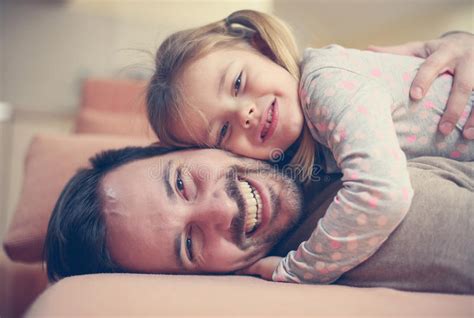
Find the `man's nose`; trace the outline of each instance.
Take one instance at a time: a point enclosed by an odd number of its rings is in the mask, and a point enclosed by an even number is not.
[[[227,196],[223,190],[215,193],[210,194],[208,199],[198,204],[196,211],[194,214],[194,222],[201,223],[202,227],[211,231],[217,231],[228,234],[232,226],[232,223],[237,214],[238,209],[234,201]]]

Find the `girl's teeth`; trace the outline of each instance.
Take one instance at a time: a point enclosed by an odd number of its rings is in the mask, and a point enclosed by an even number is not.
[[[273,109],[272,107],[269,111],[268,117],[267,120],[268,123],[271,123],[273,114]]]

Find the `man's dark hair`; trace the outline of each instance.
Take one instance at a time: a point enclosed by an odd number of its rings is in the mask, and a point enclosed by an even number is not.
[[[103,204],[100,188],[103,177],[114,169],[131,162],[165,154],[180,149],[154,146],[146,147],[128,147],[120,149],[105,151],[90,159],[91,168],[82,168],[72,177],[63,190],[53,210],[48,226],[44,249],[44,259],[46,263],[49,281],[56,281],[64,277],[83,274],[121,272],[121,268],[112,260],[107,247],[105,218],[102,212]]]

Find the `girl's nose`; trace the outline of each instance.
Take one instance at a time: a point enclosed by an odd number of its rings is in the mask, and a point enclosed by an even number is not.
[[[239,124],[244,128],[249,128],[254,125],[256,124],[255,111],[256,109],[254,104],[253,103],[249,103],[249,105],[245,106],[242,107],[237,113]]]

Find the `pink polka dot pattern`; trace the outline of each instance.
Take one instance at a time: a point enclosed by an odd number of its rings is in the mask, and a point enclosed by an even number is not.
[[[428,100],[424,102],[424,106],[426,110],[427,109],[429,110],[434,108],[435,107],[433,102],[429,100]]]
[[[325,96],[330,97],[330,96],[334,96],[335,92],[336,91],[332,88],[327,88],[329,89],[326,89],[325,93],[324,91]]]
[[[415,135],[408,135],[406,139],[408,143],[415,143],[417,139],[417,136]]]
[[[327,124],[325,123],[318,123],[317,122],[316,127],[318,131],[323,133],[326,132],[327,128]]]
[[[346,214],[352,214],[353,212],[353,208],[349,205],[345,205],[344,204],[343,209]]]
[[[316,243],[315,246],[315,248],[314,248],[317,253],[323,253],[323,251],[324,251],[321,243]]]
[[[328,126],[328,130],[330,131],[334,130],[335,124],[333,121],[331,121]]]
[[[356,241],[351,242],[347,243],[347,250],[352,251],[356,250],[358,247],[358,242]]]
[[[357,111],[362,114],[366,115],[368,114],[368,110],[367,107],[363,106],[365,105],[360,105],[357,107]]]
[[[341,259],[342,259],[342,254],[338,252],[334,253],[331,256],[332,260],[337,261]]]
[[[341,243],[337,241],[331,241],[330,245],[333,250],[339,249],[341,247]]]
[[[461,153],[466,153],[468,150],[468,146],[465,144],[458,144],[456,147],[457,150]]]
[[[378,226],[383,227],[387,224],[388,220],[387,216],[383,215],[382,215],[377,218],[377,222]]]
[[[369,239],[368,244],[371,246],[377,246],[380,241],[380,238],[378,237],[371,237],[373,238]]]
[[[296,253],[295,254],[295,259],[297,260],[301,260],[302,258],[302,253],[301,249],[297,249]]]
[[[427,111],[423,110],[419,112],[418,115],[421,119],[427,119],[429,115],[429,113]]]
[[[356,85],[353,81],[343,81],[342,83],[342,87],[347,90],[351,90],[355,89]]]
[[[410,192],[408,188],[403,188],[402,191],[402,196],[405,201],[408,201],[409,199],[410,194],[409,196],[409,194]]]
[[[312,280],[314,276],[312,273],[308,272],[306,272],[303,276],[304,279],[308,281]]]
[[[423,136],[418,139],[418,143],[421,145],[425,145],[428,144],[429,141],[428,138],[429,137]]]
[[[435,144],[436,148],[440,150],[443,150],[447,148],[447,143],[445,142],[439,142]]]
[[[315,268],[319,271],[320,271],[324,269],[325,269],[326,265],[324,262],[320,261],[318,261],[317,263],[316,261]]]
[[[378,198],[377,198],[373,196],[369,198],[368,203],[370,207],[375,209],[376,207],[377,209],[378,202]]]
[[[411,82],[412,78],[410,74],[411,73],[406,72],[404,73],[403,74],[403,81],[407,82]]]
[[[367,224],[367,218],[366,214],[362,213],[358,215],[356,220],[358,225],[363,225]]]
[[[456,150],[454,151],[452,151],[450,155],[452,159],[453,158],[456,159],[460,157],[461,156],[461,152],[460,152]]]
[[[375,77],[379,77],[381,76],[381,72],[380,69],[376,68],[374,68],[373,70],[372,68],[371,75]]]

